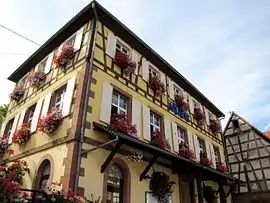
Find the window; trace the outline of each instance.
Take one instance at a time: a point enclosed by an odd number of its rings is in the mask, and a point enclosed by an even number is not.
[[[52,110],[54,108],[58,110],[62,110],[64,102],[64,98],[66,89],[66,85],[64,85],[64,86],[56,90],[53,94],[50,105],[50,110]]]
[[[178,86],[174,85],[174,95],[179,95],[183,96],[183,92]]]
[[[239,129],[240,125],[239,127],[239,123],[238,120],[232,120],[232,124],[234,129]]]
[[[205,141],[199,138],[198,137],[199,149],[200,153],[206,153],[206,150]]]
[[[178,143],[181,144],[181,143],[186,144],[188,143],[187,136],[187,131],[185,129],[178,126],[177,127],[177,133],[178,139]]]
[[[13,118],[10,120],[9,121],[6,126],[5,129],[4,134],[7,135],[8,138],[11,134],[14,121],[14,118]]]
[[[160,77],[159,71],[154,68],[153,66],[149,65],[149,78],[154,77],[152,76],[157,77],[161,78]]]
[[[27,76],[29,75],[26,75],[20,80],[19,85],[20,86],[23,88],[26,86],[27,82]]]
[[[214,150],[215,162],[217,163],[221,163],[221,161],[220,152],[218,147],[214,146],[213,148]]]
[[[123,203],[123,198],[124,194],[123,189],[124,191],[124,177],[123,173],[119,167],[115,164],[112,164],[112,165],[109,171],[108,170],[107,188],[107,192],[106,197],[107,195],[107,199],[106,203]]]
[[[151,192],[146,192],[146,203],[171,203],[172,201],[172,200],[171,196],[169,196],[165,199],[167,200],[162,201],[162,202],[157,200],[157,198],[153,196]]]
[[[38,65],[37,69],[40,71],[44,71],[45,69],[46,64],[48,59],[48,56],[42,60]]]
[[[112,102],[111,113],[111,117],[114,114],[126,114],[127,116],[127,109],[128,103],[128,99],[117,92],[114,91],[112,97]]]
[[[41,165],[40,174],[37,175],[40,175],[39,186],[38,184],[38,189],[44,189],[46,188],[50,178],[51,169],[51,165],[49,161],[48,160],[44,160],[46,161],[43,161]]]
[[[76,34],[75,34],[72,36],[64,42],[63,47],[68,46],[69,46],[73,47],[75,43],[76,38]]]
[[[199,108],[200,107],[198,102],[197,101],[193,99],[194,108]]]
[[[118,40],[117,39],[116,47],[116,51],[119,51],[125,54],[130,55],[130,49]]]
[[[31,124],[33,117],[36,106],[36,104],[33,105],[27,109],[26,114],[25,112],[25,116],[23,122],[26,123],[26,122]]]
[[[150,126],[151,136],[152,134],[152,133],[157,131],[161,131],[161,120],[160,116],[156,114],[151,111],[150,114]]]

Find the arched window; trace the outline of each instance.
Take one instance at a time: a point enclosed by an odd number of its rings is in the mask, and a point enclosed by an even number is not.
[[[106,203],[123,203],[124,187],[124,175],[120,168],[115,164],[114,165],[113,163],[108,172],[107,185],[107,195],[106,193],[107,199]]]
[[[44,160],[41,165],[39,169],[39,178],[38,189],[45,189],[50,178],[51,169],[51,165],[49,161],[48,160]]]

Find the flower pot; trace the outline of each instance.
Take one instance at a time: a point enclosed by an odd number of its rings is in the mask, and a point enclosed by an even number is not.
[[[17,129],[12,138],[12,142],[17,144],[22,145],[26,144],[29,139],[31,138],[30,125],[29,123],[25,123]]]
[[[62,123],[63,121],[63,117],[61,112],[57,110],[53,110],[51,113],[47,114],[47,116],[40,118],[38,125],[38,127],[39,131],[40,131],[47,134],[53,134],[58,128]]]
[[[152,133],[152,139],[150,143],[153,145],[154,145],[164,150],[170,150],[171,148],[171,147],[169,143],[168,139],[163,138],[163,137],[159,131],[156,131]]]
[[[71,46],[66,46],[64,47],[63,47],[59,54],[54,58],[54,63],[56,66],[56,68],[60,67],[65,69],[68,63],[74,56],[74,48]]]
[[[25,91],[25,89],[19,86],[17,87],[15,87],[15,88],[11,94],[10,93],[10,98],[13,100],[18,102],[23,96]]]
[[[205,120],[205,116],[201,109],[199,107],[195,107],[197,108],[194,108],[194,117],[198,123],[200,125],[204,124]]]
[[[153,88],[154,93],[156,96],[160,96],[164,94],[165,92],[165,86],[161,81],[159,77],[153,76],[149,78],[149,86],[152,90]]]
[[[129,74],[133,73],[136,69],[136,62],[132,61],[128,55],[122,52],[118,51],[117,50],[115,57],[114,62],[122,69],[125,74]]]
[[[122,133],[128,135],[135,137],[137,136],[137,132],[136,125],[132,125],[128,120],[126,115],[124,114],[113,114],[112,117],[110,126],[112,129]]]
[[[184,101],[184,97],[181,95],[175,95],[175,101],[177,106],[181,108],[185,111],[188,111],[189,107],[189,104],[188,103]]]
[[[42,71],[39,70],[31,74],[29,78],[29,83],[30,81],[31,86],[39,88],[37,87],[39,87],[43,84],[46,77],[46,74]]]

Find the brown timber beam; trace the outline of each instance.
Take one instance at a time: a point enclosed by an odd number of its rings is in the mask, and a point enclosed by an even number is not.
[[[202,175],[201,171],[200,171],[197,176],[196,180],[197,186],[198,199],[198,203],[203,203],[203,193],[202,189],[203,191],[202,186]]]
[[[142,181],[145,177],[148,172],[155,162],[159,156],[158,154],[155,154],[146,167],[140,175],[139,180]]]

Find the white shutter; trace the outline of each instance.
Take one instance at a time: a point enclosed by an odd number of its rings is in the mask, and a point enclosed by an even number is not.
[[[169,119],[168,118],[164,118],[164,124],[165,138],[168,139],[170,146],[171,147],[172,147],[172,143],[171,130],[171,123]]]
[[[146,81],[150,80],[149,79],[149,63],[144,57],[142,60],[142,78]]]
[[[53,58],[53,53],[51,53],[46,57],[48,57],[45,65],[44,72],[46,74],[48,74],[50,72]]]
[[[6,122],[2,123],[1,128],[0,138],[1,137],[2,137],[4,133],[6,126],[7,123]]]
[[[42,110],[42,116],[46,116],[49,108],[51,96],[53,94],[51,92],[45,96],[45,98]]]
[[[195,152],[194,147],[193,139],[193,135],[192,131],[188,130],[187,134],[188,132],[188,139],[189,149],[190,149],[194,152]]]
[[[219,148],[220,155],[221,161],[222,163],[226,164],[224,150],[222,146],[220,147]]]
[[[31,133],[36,131],[37,126],[39,119],[39,117],[42,105],[43,99],[44,98],[40,98],[37,102],[36,105],[32,120],[31,125]]]
[[[210,161],[212,159],[211,154],[210,147],[210,143],[206,141],[205,143],[206,145],[206,151],[207,157]]]
[[[179,144],[177,132],[177,124],[174,122],[172,122],[172,127],[173,141],[173,150],[178,153],[179,151]]]
[[[143,105],[143,139],[148,140],[146,141],[151,141],[150,128],[150,109],[145,105]]]
[[[106,54],[112,57],[113,59],[115,56],[116,48],[116,44],[117,40],[115,35],[113,33],[109,33],[108,35],[106,47]]]
[[[141,103],[138,101],[134,99],[132,101],[132,124],[136,125],[137,133],[137,135],[140,139],[141,135]]]
[[[167,76],[169,87],[169,94],[171,99],[174,100],[175,99],[174,88],[174,82],[168,77]]]
[[[103,85],[101,101],[100,110],[100,120],[106,123],[110,123],[111,113],[111,107],[112,99],[113,87],[108,83],[104,83]]]
[[[73,77],[68,80],[68,81],[65,94],[64,99],[64,101],[62,111],[63,116],[67,116],[69,114],[70,110],[70,108],[72,100],[74,89],[76,81],[76,76]]]
[[[194,106],[193,99],[190,95],[189,100],[190,111],[193,115],[194,113]]]
[[[75,40],[74,45],[74,51],[76,51],[80,49],[82,40],[83,32],[83,28],[81,28],[81,29],[77,31]]]
[[[139,60],[139,57],[137,53],[133,48],[132,51],[131,55],[132,61],[134,61],[136,64],[136,68],[134,73],[137,75],[138,74],[139,62],[138,64]]]
[[[14,121],[12,127],[11,134],[10,134],[8,143],[12,143],[12,139],[13,135],[14,134],[16,130],[19,117],[19,114],[17,114],[14,119]]]
[[[188,102],[188,93],[184,91],[183,90],[184,101],[187,102]]]
[[[206,124],[209,125],[210,125],[210,118],[208,110],[204,107],[205,114],[206,120]]]
[[[18,128],[19,127],[23,124],[24,116],[25,118],[26,109],[22,109],[24,110],[21,112],[18,124]]]
[[[196,160],[199,161],[200,161],[200,150],[199,145],[198,138],[194,133],[194,145]]]
[[[165,86],[166,88],[166,77],[164,73],[160,71],[159,70],[160,75],[160,79],[161,81]]]
[[[214,148],[212,144],[210,144],[210,149],[211,155],[213,166],[213,168],[216,168],[216,161],[215,157]]]

